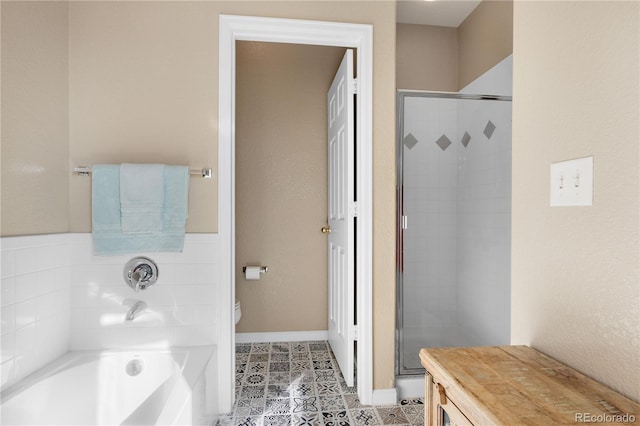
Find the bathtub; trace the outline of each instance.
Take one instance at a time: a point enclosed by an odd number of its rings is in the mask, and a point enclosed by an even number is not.
[[[206,378],[205,370],[211,358],[215,356],[215,346],[199,346],[156,350],[88,351],[70,352],[2,392],[1,397],[1,423],[7,425],[157,425],[162,424],[175,425],[210,424],[214,417],[207,414],[205,398]]]

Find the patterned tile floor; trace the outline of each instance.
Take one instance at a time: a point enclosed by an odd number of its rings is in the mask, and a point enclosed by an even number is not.
[[[236,403],[231,413],[221,416],[218,425],[318,425],[335,426],[364,425],[423,425],[423,401],[419,399],[401,401],[400,405],[388,406],[362,406],[359,402],[355,387],[348,387],[339,370],[334,356],[327,342],[322,341],[308,342],[294,342],[238,344],[236,348]]]

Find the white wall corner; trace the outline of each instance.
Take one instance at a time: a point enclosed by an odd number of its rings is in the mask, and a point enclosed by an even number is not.
[[[397,391],[394,387],[389,389],[374,389],[372,395],[372,405],[393,405],[397,404],[398,398]]]

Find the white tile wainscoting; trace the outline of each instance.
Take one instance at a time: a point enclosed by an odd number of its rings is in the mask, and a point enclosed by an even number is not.
[[[62,234],[1,238],[1,295],[0,299],[2,324],[1,325],[1,376],[3,388],[19,380],[68,351],[70,339],[70,316],[69,312],[70,300],[70,246],[68,236]]]
[[[70,234],[72,267],[71,274],[71,350],[117,348],[131,346],[156,348],[160,347],[217,344],[216,309],[218,274],[218,247],[216,234],[188,234],[185,239],[185,245],[182,253],[138,253],[134,255],[96,256],[92,254],[91,234]],[[158,264],[158,281],[152,286],[136,293],[126,285],[123,276],[123,267],[129,259],[138,255],[148,257]],[[132,321],[125,321],[125,316],[130,307],[126,305],[126,300],[143,300],[149,307]]]
[[[219,274],[218,269],[219,247],[217,234],[186,234],[183,253],[141,253],[119,256],[93,256],[91,233],[78,233],[7,237],[1,238],[2,261],[1,265],[2,361],[1,367],[2,387],[6,387],[70,350],[85,350],[130,347],[159,347],[216,344],[218,339],[217,317],[219,310]],[[129,259],[139,255],[150,257],[158,264],[159,278],[154,286],[136,293],[125,284],[123,276],[124,265]],[[124,319],[129,307],[122,303],[127,299],[144,300],[149,308],[132,321],[125,323]],[[231,349],[218,345],[219,351]]]

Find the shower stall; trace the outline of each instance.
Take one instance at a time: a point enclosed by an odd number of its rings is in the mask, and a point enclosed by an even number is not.
[[[398,222],[397,271],[396,371],[399,376],[424,373],[419,358],[419,349],[426,347],[495,345],[508,344],[510,339],[510,246],[511,200],[511,97],[411,91],[398,91],[397,100]]]

